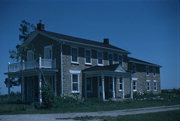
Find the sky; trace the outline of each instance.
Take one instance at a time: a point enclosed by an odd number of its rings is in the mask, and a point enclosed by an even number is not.
[[[15,49],[15,45],[19,43],[19,33],[18,29],[22,19],[36,25],[41,19],[45,26],[46,30],[73,36],[102,42],[104,38],[110,38],[110,44],[115,45],[132,53],[129,56],[133,57],[161,65],[161,88],[164,89],[180,88],[180,0],[75,0],[77,1],[71,0],[1,0],[0,3],[0,71],[0,93],[3,94],[7,93],[7,89],[4,83],[4,80],[7,76],[3,74],[7,71],[8,62],[13,62],[9,57],[9,50]],[[15,92],[20,88],[12,87]]]

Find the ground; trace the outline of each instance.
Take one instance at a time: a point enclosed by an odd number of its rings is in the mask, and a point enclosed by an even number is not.
[[[180,113],[180,105],[175,105],[173,106],[166,106],[154,107],[142,108],[130,109],[120,110],[108,111],[90,112],[73,113],[55,114],[27,114],[9,115],[0,115],[0,120],[5,121],[56,121],[61,120],[71,121],[79,118],[81,121],[81,116],[82,118],[84,117],[86,118],[91,117],[91,119],[96,120],[103,120],[100,118],[105,117],[110,120],[114,117],[117,117],[126,115],[143,114],[150,113],[154,113],[168,111],[172,111],[177,110],[178,112],[176,113]],[[98,117],[101,119],[93,119],[93,117],[97,118]],[[176,118],[179,118],[180,121],[180,116]],[[108,117],[112,117],[110,118]],[[85,120],[84,118],[83,120]]]

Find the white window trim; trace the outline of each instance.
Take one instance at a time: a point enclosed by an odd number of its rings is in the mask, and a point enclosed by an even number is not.
[[[44,46],[44,59],[45,57],[45,49],[50,48],[51,50],[51,58],[49,59],[52,59],[52,45],[46,45],[48,46]]]
[[[110,54],[112,55],[112,66],[114,64],[114,60],[113,53],[110,53],[109,52],[108,57],[108,65],[110,65],[109,60],[110,62],[109,57]]]
[[[158,88],[157,84],[157,80],[153,80],[153,88],[154,91],[157,91],[157,86]],[[154,89],[155,86],[154,83],[156,83],[156,89]]]
[[[79,86],[80,82],[79,84],[80,80],[80,77],[79,79],[81,71],[79,70],[69,70],[70,74],[71,72],[71,92],[74,93],[80,93],[80,84]],[[74,74],[78,75],[78,91],[73,91],[73,82],[72,78],[73,76],[72,75]]]
[[[90,49],[85,49],[85,64],[88,65],[92,65],[92,57],[91,59],[92,53]],[[90,63],[87,63],[86,60],[86,51],[90,51]]]
[[[133,91],[137,91],[137,82],[138,78],[132,78],[132,87]],[[134,85],[133,84],[134,80],[136,83],[135,87],[136,85],[136,89],[133,89]]]
[[[148,92],[149,91],[151,90],[150,81],[151,80],[146,80],[146,87]],[[149,83],[149,90],[148,90],[148,86],[147,83]]]
[[[97,65],[99,66],[103,66],[104,64],[103,56],[103,52],[101,51],[97,51]],[[98,61],[98,53],[101,52],[102,54],[102,64],[99,64]]]
[[[79,63],[78,50],[78,48],[77,47],[71,47],[71,63],[74,64],[79,64]],[[72,48],[77,49],[77,61],[72,61],[72,49],[74,49]]]
[[[120,89],[120,83],[121,85],[120,81],[120,77],[118,80],[119,90],[120,92],[124,91],[124,81],[122,77],[122,89]]]

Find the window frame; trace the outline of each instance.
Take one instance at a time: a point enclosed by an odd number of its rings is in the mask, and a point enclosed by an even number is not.
[[[97,65],[102,66],[103,66],[103,52],[101,51],[97,51]],[[99,63],[99,53],[102,53],[102,63]]]
[[[34,52],[32,50],[28,50],[27,53],[27,58],[26,56],[27,61],[34,61]],[[33,54],[32,55],[32,59],[29,59],[29,53]]]
[[[108,56],[108,61],[109,65],[113,65],[114,64],[114,60],[113,53],[109,53]],[[112,58],[111,57],[112,63],[113,64],[110,64],[110,54]]]
[[[146,80],[146,87],[147,91],[150,91],[151,90],[150,86],[151,88],[150,84],[150,80]]]
[[[120,54],[118,56],[118,61],[121,66],[124,64],[122,64],[123,62],[123,56],[124,55]],[[121,60],[121,64],[120,61],[120,59]],[[121,55],[121,59],[120,58]]]
[[[79,93],[80,91],[79,86],[80,88],[79,83],[79,74],[77,73],[71,73],[71,92],[74,93]],[[73,75],[76,75],[77,77],[77,82],[73,82]],[[77,90],[73,90],[73,84],[77,84],[77,88],[79,88]]]
[[[157,91],[157,80],[153,80],[153,90],[156,91]]]
[[[118,85],[119,85],[119,91],[123,91],[124,88],[124,81],[122,77],[119,78]],[[120,85],[122,85],[120,86]],[[121,87],[121,88],[120,88]]]
[[[92,49],[85,49],[85,64],[90,65],[92,65],[92,60],[91,55],[92,57],[91,50]],[[87,56],[86,51],[89,51],[90,52],[89,59],[90,57],[90,62],[87,62]]]
[[[75,64],[79,64],[78,52],[78,48],[76,47],[71,47],[71,63]],[[73,49],[77,49],[77,61],[73,61],[73,56],[72,52],[73,54]]]
[[[133,91],[137,91],[137,84],[138,78],[132,78],[132,89]],[[134,85],[135,86],[135,90],[134,87]],[[135,85],[134,84],[135,81]]]
[[[44,59],[52,59],[52,53],[53,55],[52,49],[52,45],[46,45],[48,46],[44,46]],[[50,55],[51,56],[47,58],[46,56],[47,56],[45,51],[46,49],[50,49],[51,50]]]

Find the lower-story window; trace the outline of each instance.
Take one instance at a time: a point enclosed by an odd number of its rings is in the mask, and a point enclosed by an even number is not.
[[[154,91],[157,91],[157,81],[155,79],[153,83],[154,87]]]
[[[135,80],[133,80],[133,91],[137,91],[137,81]]]
[[[123,82],[122,78],[123,77],[119,78],[119,91],[122,91],[123,89]]]
[[[146,80],[147,91],[150,91],[150,80]]]
[[[79,75],[77,74],[72,74],[72,78],[71,76],[72,80],[72,92],[75,93],[79,92]]]

